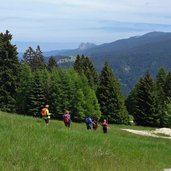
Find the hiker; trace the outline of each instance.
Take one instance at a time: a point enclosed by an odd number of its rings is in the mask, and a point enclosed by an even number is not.
[[[94,120],[93,118],[92,126],[93,124],[93,129],[96,130],[98,126],[98,123],[96,117]]]
[[[93,123],[91,118],[90,117],[86,117],[85,121],[87,128],[87,130],[91,129],[92,125],[92,123]]]
[[[45,121],[46,125],[50,124],[49,123],[49,119],[50,120],[51,113],[49,113],[49,105],[45,105],[45,108],[42,109],[42,117]]]
[[[107,133],[108,128],[108,124],[105,118],[102,123],[103,132],[106,133]]]
[[[69,128],[71,124],[71,117],[69,111],[65,111],[64,115],[63,116],[65,126]]]

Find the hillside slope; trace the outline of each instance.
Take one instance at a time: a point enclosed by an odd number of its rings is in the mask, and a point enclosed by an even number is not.
[[[136,36],[126,39],[119,40],[114,42],[104,44],[96,46],[83,50],[77,49],[71,50],[61,51],[53,55],[60,55],[71,56],[79,54],[83,54],[89,56],[92,60],[98,72],[102,69],[104,62],[107,61],[111,66],[114,72],[119,79],[122,86],[123,93],[126,95],[132,88],[136,82],[140,78],[138,77],[142,76],[148,69],[154,77],[161,66],[168,70],[171,70],[171,33],[157,32],[153,32],[140,36]]]
[[[107,170],[111,171],[126,170],[136,171],[137,170],[141,171],[148,170],[162,170],[170,167],[171,160],[170,156],[171,152],[171,142],[170,140],[140,136],[131,134],[121,130],[121,128],[128,128],[143,129],[145,128],[137,127],[111,125],[108,134],[103,134],[100,126],[97,131],[87,131],[84,123],[82,124],[73,123],[71,129],[65,128],[63,122],[59,121],[51,120],[49,126],[46,126],[42,119],[23,116],[1,112],[0,113],[1,120],[0,125],[0,143],[1,147],[0,159],[1,157],[0,167],[2,171],[9,170],[38,170],[45,171],[49,170],[70,171],[81,170],[79,171],[93,170],[98,171]]]

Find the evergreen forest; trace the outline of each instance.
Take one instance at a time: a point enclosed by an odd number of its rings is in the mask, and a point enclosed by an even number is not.
[[[167,71],[163,68],[159,68],[156,78],[152,77],[148,70],[138,81],[127,97],[123,96],[118,78],[113,72],[109,64],[105,62],[101,71],[97,73],[90,58],[83,55],[77,55],[76,60],[72,68],[59,68],[56,61],[53,57],[48,58],[48,61],[46,61],[39,45],[36,49],[29,47],[23,55],[23,59],[19,61],[17,49],[16,45],[12,44],[12,35],[8,30],[4,33],[0,33],[0,110],[3,111],[13,113],[15,112],[22,115],[29,115],[35,117],[41,117],[41,109],[47,104],[49,104],[49,109],[52,114],[52,119],[61,119],[65,110],[69,110],[73,121],[79,122],[83,122],[86,116],[99,119],[107,118],[109,123],[120,124],[131,124],[133,120],[136,125],[159,127],[171,127],[171,72]]]

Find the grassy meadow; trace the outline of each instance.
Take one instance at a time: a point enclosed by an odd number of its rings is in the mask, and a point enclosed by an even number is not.
[[[153,129],[133,126],[110,125],[110,131],[104,135],[100,126],[97,131],[87,131],[84,124],[73,123],[70,129],[65,127],[62,121],[51,120],[49,126],[46,126],[43,120],[39,118],[35,118],[0,112],[1,121],[0,122],[0,145],[1,149],[0,156],[0,171],[9,171],[13,170],[30,171],[101,171],[105,170],[112,171],[161,171],[165,168],[171,168],[171,140],[167,139],[139,136],[123,131],[122,128],[137,129]]]

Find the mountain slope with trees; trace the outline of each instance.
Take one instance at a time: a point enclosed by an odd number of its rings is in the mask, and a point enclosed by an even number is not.
[[[112,68],[114,72],[118,77],[122,87],[123,93],[126,95],[132,88],[134,84],[138,81],[139,77],[143,75],[148,69],[153,76],[157,75],[158,68],[163,67],[168,70],[171,70],[171,62],[170,58],[171,54],[171,33],[159,32],[153,32],[140,36],[136,36],[126,39],[119,40],[111,43],[107,43],[83,50],[79,49],[58,51],[52,54],[57,56],[61,55],[66,56],[71,56],[80,54],[81,55],[83,54],[90,57],[94,65],[98,72],[100,72],[105,62],[108,62]]]

